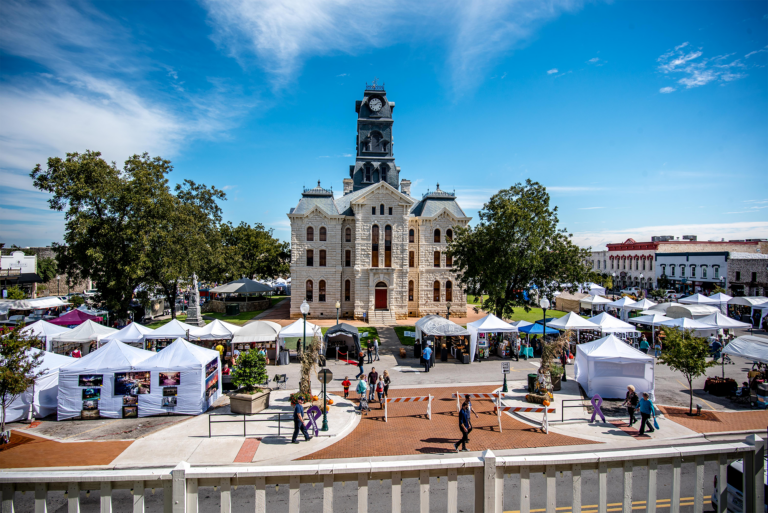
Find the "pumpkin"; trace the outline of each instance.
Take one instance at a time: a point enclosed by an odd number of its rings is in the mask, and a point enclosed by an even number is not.
[[[550,401],[545,399],[542,403],[544,405],[542,406],[548,407],[550,405]]]
[[[330,409],[329,406],[326,406],[326,412],[329,412]]]
[[[312,399],[312,401],[318,401],[319,399],[319,397],[318,396],[314,396],[313,394]]]
[[[328,405],[330,405],[334,404],[334,401],[332,399],[328,399],[327,402]]]

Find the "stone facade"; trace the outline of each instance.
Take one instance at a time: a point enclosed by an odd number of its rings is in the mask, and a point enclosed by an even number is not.
[[[337,313],[335,304],[339,302],[339,315],[345,318],[368,319],[372,322],[392,323],[397,319],[434,313],[445,315],[451,302],[451,317],[466,317],[466,298],[446,257],[447,239],[458,226],[465,226],[470,220],[459,207],[454,194],[437,189],[418,200],[410,196],[410,181],[402,180],[398,183],[400,168],[396,166],[392,149],[392,112],[395,102],[389,102],[383,89],[373,85],[365,91],[363,100],[356,102],[358,129],[356,163],[350,167],[350,177],[344,180],[344,195],[334,199],[332,191],[320,187],[305,189],[297,206],[288,214],[291,224],[291,275],[292,279],[291,318],[301,317],[299,308],[305,298],[310,304],[309,318],[334,318]]]
[[[768,255],[764,254],[754,254],[738,252],[730,252],[728,260],[728,268],[727,289],[729,294],[736,296],[765,296],[768,292]]]
[[[70,293],[82,293],[88,290],[95,288],[95,283],[89,279],[85,280],[73,280],[66,274],[61,274],[46,283],[35,284],[30,293],[30,297],[57,296],[64,296]],[[38,261],[44,258],[56,258],[52,247],[27,247],[22,249],[26,254],[35,255]],[[0,252],[3,256],[10,255],[16,249],[8,248],[2,248]]]

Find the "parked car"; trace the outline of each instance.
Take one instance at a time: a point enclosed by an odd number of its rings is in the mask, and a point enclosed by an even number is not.
[[[622,294],[628,294],[636,296],[638,296],[641,292],[639,288],[635,287],[630,287],[626,289],[622,289],[620,292]]]
[[[673,300],[675,301],[685,296],[685,294],[681,292],[679,292],[672,290],[668,290],[667,293],[667,299]]]
[[[726,474],[727,478],[727,502],[726,507],[728,512],[735,513],[743,513],[743,460],[738,460],[728,465]],[[717,476],[714,477],[714,490],[711,496],[711,503],[715,511],[718,511],[717,480]],[[763,511],[768,513],[768,471],[764,475],[766,480],[764,484],[765,488],[764,496],[766,500]],[[765,460],[768,462],[768,455]]]

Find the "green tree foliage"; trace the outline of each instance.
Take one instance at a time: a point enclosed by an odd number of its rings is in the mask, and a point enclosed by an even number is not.
[[[727,294],[727,291],[723,287],[717,286],[712,290],[712,295],[720,293],[721,294]]]
[[[231,223],[225,224],[221,227],[223,245],[230,250],[228,254],[234,264],[236,279],[243,275],[252,279],[257,278],[271,278],[288,273],[290,268],[290,255],[289,244],[273,237],[273,229],[267,229],[260,223],[256,223],[252,226],[242,221],[239,225],[235,226]]]
[[[67,301],[72,304],[74,308],[77,308],[81,306],[85,303],[85,299],[82,296],[78,295],[74,295],[69,297]]]
[[[6,408],[38,380],[41,374],[37,370],[42,362],[42,351],[30,351],[34,346],[43,344],[40,338],[20,336],[20,328],[5,335],[0,346],[0,405],[2,409],[3,417],[0,431],[5,431]]]
[[[657,289],[663,290],[666,296],[666,289],[667,291],[670,287],[670,281],[666,274],[661,274],[657,280]]]
[[[655,289],[650,292],[650,296],[656,300],[656,301],[660,301],[664,299],[666,296],[666,290],[660,289]]]
[[[266,367],[266,357],[257,350],[249,350],[240,353],[237,359],[237,363],[232,372],[232,383],[239,388],[243,388],[247,393],[262,392],[259,386],[267,382],[268,378]]]
[[[563,288],[562,284],[571,284],[568,290],[574,290],[578,284],[595,281],[599,278],[586,263],[591,254],[589,249],[581,249],[572,243],[565,229],[558,229],[557,208],[549,208],[550,199],[545,187],[528,179],[525,184],[518,184],[495,194],[479,213],[480,221],[476,227],[458,228],[448,250],[460,280],[468,295],[488,294],[481,308],[500,317],[510,317],[516,307],[530,308],[531,302],[523,296],[534,285],[547,296]]]
[[[55,278],[57,274],[57,264],[55,259],[51,258],[39,258],[37,262],[37,273],[45,284]]]
[[[26,299],[26,295],[23,290],[16,286],[12,286],[7,289],[7,299],[15,300],[19,300]]]
[[[693,396],[692,383],[693,379],[705,375],[707,368],[714,366],[716,362],[709,360],[709,345],[706,338],[693,336],[692,330],[682,330],[675,328],[661,327],[665,335],[664,350],[659,361],[672,369],[682,373],[688,382],[690,396],[689,413],[692,413]]]

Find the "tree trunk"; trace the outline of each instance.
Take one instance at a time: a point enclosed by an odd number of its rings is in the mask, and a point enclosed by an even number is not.
[[[165,293],[166,299],[169,303],[171,307],[171,315],[172,319],[176,319],[175,301],[178,296],[178,290],[177,285],[175,281],[173,287],[166,287],[164,284],[163,288]]]
[[[692,409],[693,399],[692,380],[689,380],[689,392],[690,396],[689,411],[689,415],[693,415],[692,414],[693,407]]]

